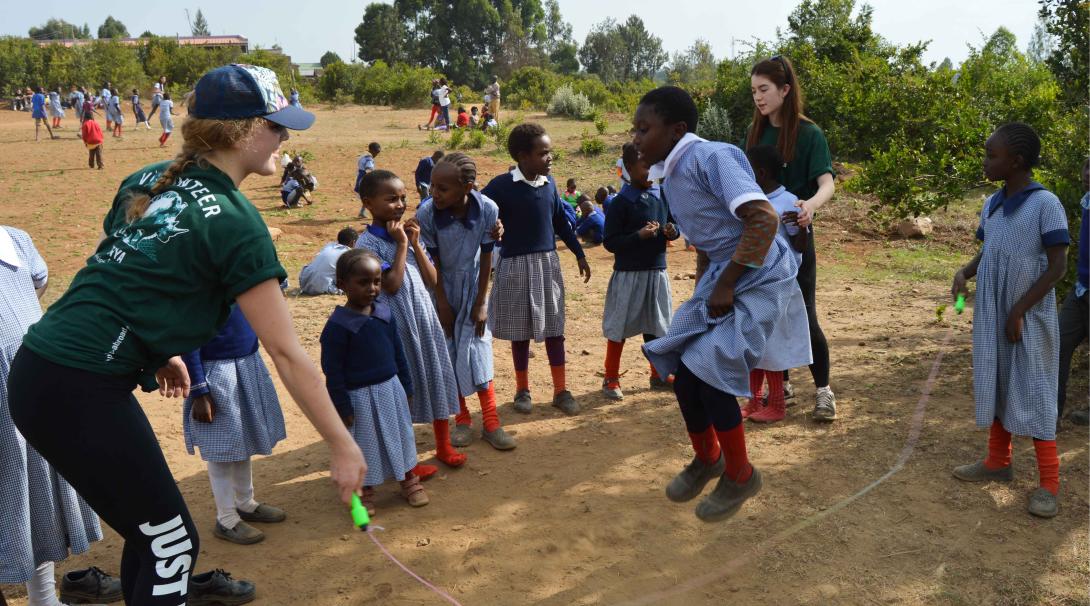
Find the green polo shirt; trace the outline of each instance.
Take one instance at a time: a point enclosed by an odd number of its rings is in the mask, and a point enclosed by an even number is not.
[[[809,200],[818,190],[818,177],[826,172],[835,178],[836,174],[832,167],[831,154],[823,133],[817,125],[808,121],[800,120],[797,142],[793,160],[785,165],[779,176],[779,183],[801,200]],[[767,124],[758,144],[777,146],[780,128]]]
[[[265,280],[286,278],[263,218],[227,175],[215,168],[188,167],[173,184],[152,199],[144,216],[128,224],[125,217],[130,190],[149,191],[169,162],[149,165],[124,180],[103,223],[104,239],[60,299],[50,306],[41,321],[31,327],[24,339],[25,346],[54,363],[108,375],[139,374],[139,382],[145,390],[155,389],[154,373],[169,357],[196,349],[213,337],[228,315],[230,305],[238,295]]]

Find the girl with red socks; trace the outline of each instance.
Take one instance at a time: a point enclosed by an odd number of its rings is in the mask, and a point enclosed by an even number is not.
[[[434,263],[438,275],[435,290],[435,305],[454,367],[460,407],[450,442],[455,446],[468,446],[472,441],[472,421],[464,398],[476,393],[480,399],[483,422],[482,438],[499,451],[516,448],[515,440],[501,428],[496,408],[493,375],[492,337],[487,325],[487,295],[495,243],[492,231],[498,220],[498,208],[495,203],[474,189],[477,173],[476,163],[465,153],[453,153],[443,157],[432,170],[430,181],[431,198],[424,201],[415,214],[420,226],[420,237]]]
[[[795,280],[799,265],[787,241],[776,237],[780,219],[757,183],[743,152],[731,144],[705,141],[694,134],[699,113],[689,93],[677,87],[661,87],[643,95],[633,120],[633,142],[641,159],[651,165],[650,179],[664,178],[662,192],[680,229],[698,250],[697,283],[693,296],[677,309],[666,335],[643,346],[644,352],[661,376],[675,375],[674,390],[697,456],[666,487],[667,498],[679,503],[697,497],[709,481],[718,477],[716,488],[696,507],[696,517],[709,522],[727,519],[762,488],[761,473],[749,464],[738,396],[750,397],[749,373],[764,356],[774,328],[781,323],[794,323],[797,319],[784,313],[792,296],[800,290]],[[785,360],[790,368],[807,363],[807,358]]]
[[[1058,514],[1059,466],[1055,436],[1056,431],[1059,352],[1059,331],[1054,286],[1066,272],[1066,248],[1070,242],[1064,208],[1057,197],[1032,179],[1032,170],[1039,162],[1040,140],[1032,128],[1022,123],[1009,123],[996,130],[985,144],[984,175],[991,181],[1003,181],[1005,185],[985,202],[976,236],[984,242],[980,252],[953,277],[952,297],[967,293],[966,280],[977,277],[973,324],[973,371],[977,426],[990,428],[986,459],[953,469],[954,477],[964,481],[1010,481],[1013,476],[1011,465],[1011,434],[1033,437],[1041,485],[1031,493],[1027,510],[1034,516],[1050,518]]]

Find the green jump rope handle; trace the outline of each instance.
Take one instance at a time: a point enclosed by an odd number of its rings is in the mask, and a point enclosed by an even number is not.
[[[354,525],[358,527],[361,531],[366,531],[370,522],[368,511],[363,505],[360,500],[359,495],[353,493],[351,499],[351,514]]]
[[[960,315],[964,311],[965,305],[965,298],[964,294],[958,294],[954,307],[955,312]]]

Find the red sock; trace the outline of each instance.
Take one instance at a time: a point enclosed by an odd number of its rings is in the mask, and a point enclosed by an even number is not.
[[[516,387],[518,391],[528,391],[529,389],[528,374],[527,370],[520,371],[516,369],[515,373],[516,377]]]
[[[606,356],[604,366],[604,376],[609,387],[619,387],[619,375],[620,359],[624,345],[624,340],[618,341],[607,340]]]
[[[1004,428],[999,420],[995,419],[991,427],[988,442],[988,454],[984,462],[985,468],[992,470],[1001,469],[1010,466],[1011,462],[1011,434]]]
[[[550,366],[550,370],[552,375],[554,391],[554,396],[566,390],[566,376],[565,365],[560,365],[558,366]]]
[[[657,379],[661,379],[660,375],[657,372],[653,364],[649,364],[650,369],[651,377]]]
[[[468,411],[465,398],[459,395],[459,411],[456,416],[455,419],[457,425],[470,425],[472,424],[470,412]]]
[[[775,406],[785,407],[785,399],[783,373],[778,371],[773,371],[769,372],[764,372],[768,382],[768,405]]]
[[[725,457],[725,476],[740,484],[747,482],[752,474],[753,469],[748,460],[743,425],[739,424],[735,427],[726,431],[715,430]]]
[[[468,458],[465,455],[456,451],[450,442],[449,419],[433,420],[433,429],[435,434],[437,449],[437,458],[446,465],[453,467],[458,467],[464,464]]]
[[[1057,451],[1056,440],[1043,440],[1033,439],[1038,465],[1040,486],[1050,492],[1054,495],[1058,495],[1059,487],[1059,461]]]
[[[480,400],[482,412],[483,425],[485,432],[491,432],[500,427],[500,422],[496,406],[495,390],[492,382],[489,382],[487,389],[478,391],[477,394]]]
[[[698,433],[689,433],[690,438],[697,458],[705,464],[712,464],[719,460],[721,451],[717,436],[713,426],[710,426],[702,432]]]
[[[765,377],[766,374],[764,370],[760,369],[751,369],[749,377],[752,395],[752,399],[759,401],[762,397]],[[770,377],[772,373],[768,373]]]
[[[421,464],[417,464],[411,471],[412,474],[416,476],[422,481],[429,479],[438,472],[438,467],[433,465]]]

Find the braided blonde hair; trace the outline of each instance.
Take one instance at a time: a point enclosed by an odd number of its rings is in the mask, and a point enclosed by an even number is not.
[[[206,169],[208,165],[205,155],[212,151],[229,149],[239,142],[249,138],[260,127],[265,125],[265,119],[260,117],[237,119],[211,119],[199,118],[189,115],[181,126],[183,142],[182,150],[174,159],[148,191],[134,189],[130,190],[125,220],[131,222],[141,217],[147,209],[150,199],[169,187],[189,165],[194,164]],[[189,93],[186,107],[191,113],[195,104],[195,94]]]

